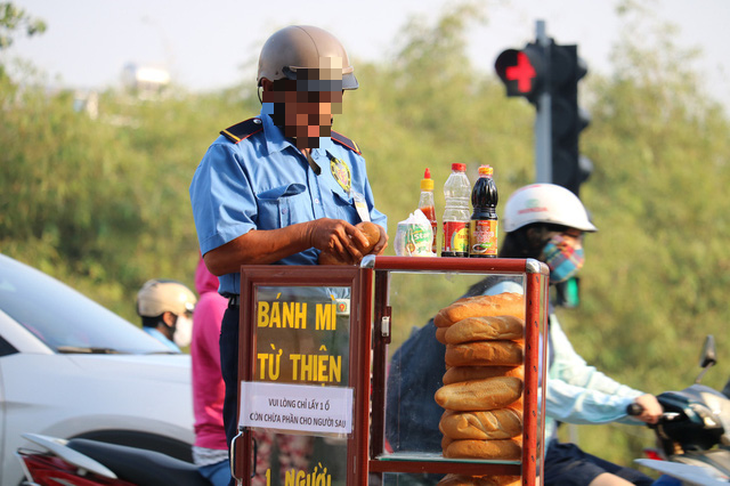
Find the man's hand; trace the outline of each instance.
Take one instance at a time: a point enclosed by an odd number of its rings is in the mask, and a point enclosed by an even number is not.
[[[357,248],[363,248],[368,246],[368,241],[365,235],[353,225],[343,220],[325,218],[321,218],[308,223],[309,227],[309,239],[311,246],[335,257],[339,260],[352,264],[359,262],[363,257],[362,252]]]
[[[360,235],[351,239],[354,244],[361,255],[376,254],[381,254],[387,245],[387,235],[382,227],[371,222],[360,222],[355,227],[355,231]],[[348,252],[345,259],[329,250],[322,250],[320,254],[318,263],[321,265],[346,265],[359,264],[362,258],[354,256]],[[367,243],[363,245],[361,235]]]
[[[238,273],[241,265],[260,264],[269,264],[313,247],[337,259],[339,264],[358,264],[363,257],[363,253],[359,248],[369,247],[366,235],[354,226],[344,220],[323,218],[307,222],[300,223],[273,230],[252,230],[207,253],[203,257],[207,267],[214,275],[219,276],[229,273]],[[380,230],[380,240],[369,253],[381,254],[387,243],[387,235],[382,227],[376,225]]]
[[[378,255],[382,254],[387,246],[388,242],[388,236],[385,229],[379,225],[374,225],[380,230],[380,236],[378,241],[372,249],[371,248],[370,254]]]
[[[635,417],[638,419],[646,423],[653,424],[657,423],[663,412],[662,408],[655,396],[647,393],[636,398],[634,402],[642,407],[642,413]]]

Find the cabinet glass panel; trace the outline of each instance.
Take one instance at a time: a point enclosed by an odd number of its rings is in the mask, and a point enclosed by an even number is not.
[[[351,291],[350,287],[257,286],[255,292],[255,359],[252,382],[242,382],[242,408],[241,425],[249,428],[254,444],[255,469],[251,484],[292,485],[307,484],[346,485],[347,439],[352,432],[353,394],[348,385],[350,369],[350,313]]]

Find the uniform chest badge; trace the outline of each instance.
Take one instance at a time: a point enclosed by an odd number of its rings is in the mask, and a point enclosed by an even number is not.
[[[334,178],[343,190],[349,194],[351,187],[351,174],[349,166],[341,160],[335,157],[327,151],[327,154],[329,158],[331,172]]]

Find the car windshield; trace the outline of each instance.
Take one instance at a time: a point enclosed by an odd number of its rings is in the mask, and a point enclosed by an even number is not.
[[[55,279],[39,271],[0,254],[0,309],[55,351],[61,353],[128,353],[135,354],[170,353],[169,349],[131,323]]]

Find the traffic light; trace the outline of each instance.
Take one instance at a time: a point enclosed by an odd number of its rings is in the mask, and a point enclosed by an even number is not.
[[[494,63],[498,75],[505,84],[507,91],[507,96],[525,96],[532,104],[537,104],[537,100],[546,88],[546,76],[547,62],[543,47],[530,42],[523,50],[509,49],[502,52]]]
[[[579,133],[588,126],[589,120],[588,113],[578,107],[578,82],[588,73],[584,63],[577,55],[577,45],[556,45],[553,39],[548,39],[543,43],[528,43],[522,50],[508,49],[500,54],[495,63],[495,70],[506,86],[507,96],[521,96],[527,98],[538,109],[538,115],[543,115],[546,111],[539,101],[541,94],[548,93],[550,97],[549,125],[550,149],[538,140],[537,153],[541,156],[546,153],[547,173],[552,182],[565,187],[578,195],[580,185],[591,175],[593,167],[590,160],[579,154]],[[547,127],[547,123],[542,116],[538,116],[537,124]]]
[[[560,46],[552,42],[550,46],[550,63],[549,86],[551,98],[551,120],[552,182],[567,188],[577,195],[581,184],[586,180],[592,171],[592,164],[589,159],[580,155],[579,146],[579,133],[589,125],[589,115],[578,106],[578,82],[588,73],[584,63],[577,55],[577,45]]]

